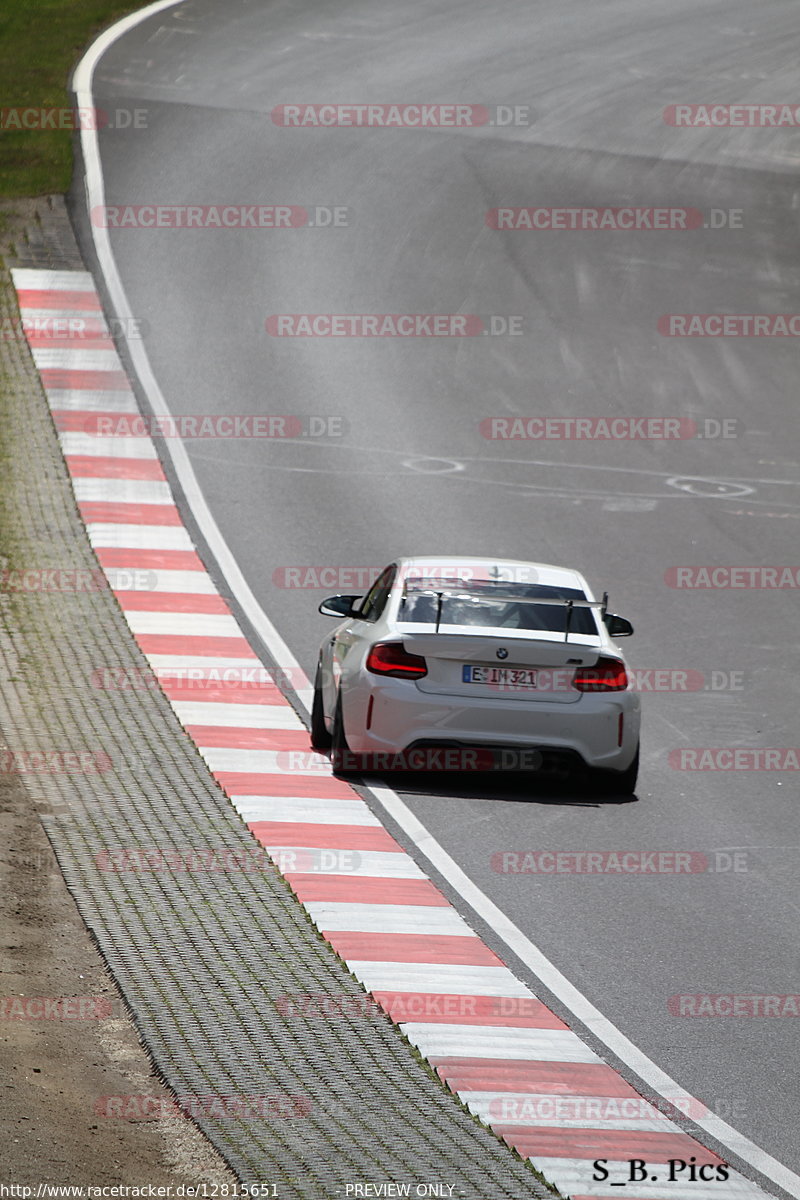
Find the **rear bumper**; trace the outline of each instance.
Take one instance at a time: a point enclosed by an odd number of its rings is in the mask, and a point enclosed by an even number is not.
[[[494,700],[488,706],[483,698],[445,696],[422,692],[409,680],[382,679],[373,683],[371,679],[347,688],[342,698],[345,730],[351,751],[360,754],[401,754],[421,744],[431,746],[489,747],[539,751],[546,762],[581,763],[592,769],[624,770],[632,763],[639,740],[640,724],[640,699],[635,692],[583,693],[575,704]],[[622,720],[622,745],[619,744],[620,716]]]

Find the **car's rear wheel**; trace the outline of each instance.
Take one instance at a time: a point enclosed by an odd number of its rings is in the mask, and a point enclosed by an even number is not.
[[[310,739],[313,750],[326,751],[330,750],[332,743],[332,737],[325,724],[323,703],[321,687],[321,669],[318,665],[314,683],[314,690],[311,714]]]
[[[341,695],[338,695],[333,722],[331,737],[331,761],[334,774],[344,776],[352,773],[355,766],[355,759],[348,745],[345,732],[342,710]]]
[[[640,754],[639,743],[637,745],[634,757],[628,768],[621,772],[613,771],[599,771],[595,773],[595,778],[597,790],[606,795],[631,795],[635,793],[638,778]]]

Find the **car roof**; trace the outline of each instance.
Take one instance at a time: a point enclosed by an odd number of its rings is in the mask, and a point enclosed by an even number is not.
[[[413,577],[442,576],[456,580],[490,580],[498,576],[492,572],[500,572],[512,581],[538,583],[547,586],[573,588],[588,592],[588,584],[580,572],[571,568],[527,560],[462,556],[416,556],[396,559],[401,577]]]

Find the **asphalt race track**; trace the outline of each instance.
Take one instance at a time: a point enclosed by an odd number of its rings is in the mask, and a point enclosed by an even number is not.
[[[687,748],[766,748],[798,745],[797,591],[786,588],[676,588],[672,566],[798,566],[799,493],[796,346],[786,337],[666,337],[657,328],[664,314],[799,312],[800,130],[791,128],[681,128],[663,120],[668,104],[787,103],[796,90],[796,13],[784,2],[581,0],[337,3],[192,0],[143,23],[105,53],[94,78],[98,106],[145,110],[145,128],[105,129],[99,137],[108,205],[288,205],[346,209],[346,224],[287,229],[121,228],[112,232],[113,249],[132,310],[146,325],[146,351],[173,414],[282,414],[335,417],[344,435],[282,439],[195,439],[185,443],[206,499],[252,590],[308,673],[329,623],[315,611],[324,594],[362,590],[345,572],[325,590],[287,587],[295,567],[378,568],[398,554],[494,554],[577,566],[638,629],[629,653],[636,668],[666,668],[644,700],[643,762],[637,799],[604,803],[574,791],[450,787],[404,792],[404,800],[467,873],[622,1032],[689,1091],[789,1168],[800,1170],[796,1024],[790,1019],[674,1016],[668,998],[684,994],[783,996],[797,992],[797,774],[789,770],[678,770],[669,752]],[[285,127],[271,117],[277,105],[357,102],[527,106],[527,122],[430,129]],[[491,440],[480,432],[487,417],[691,417],[705,433],[726,421],[730,436],[653,440]],[[489,329],[521,329],[466,337],[276,337],[264,328],[270,314],[476,314]],[[678,850],[705,853],[710,869],[689,874],[517,874],[498,871],[497,851]],[[517,206],[588,208],[700,209],[701,227],[669,230],[497,230],[485,224],[487,210]],[[699,691],[678,690],[688,670],[703,673]]]

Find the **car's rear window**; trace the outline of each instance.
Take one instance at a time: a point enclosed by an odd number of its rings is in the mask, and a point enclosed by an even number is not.
[[[472,581],[462,586],[450,580],[429,579],[408,584],[401,600],[397,621],[414,624],[436,624],[440,592],[441,596],[440,624],[447,625],[536,630],[566,633],[568,604],[523,602],[538,599],[552,601],[586,601],[583,590],[527,583],[523,584],[501,581]],[[597,635],[598,629],[592,608],[574,606],[569,621],[569,633]]]

